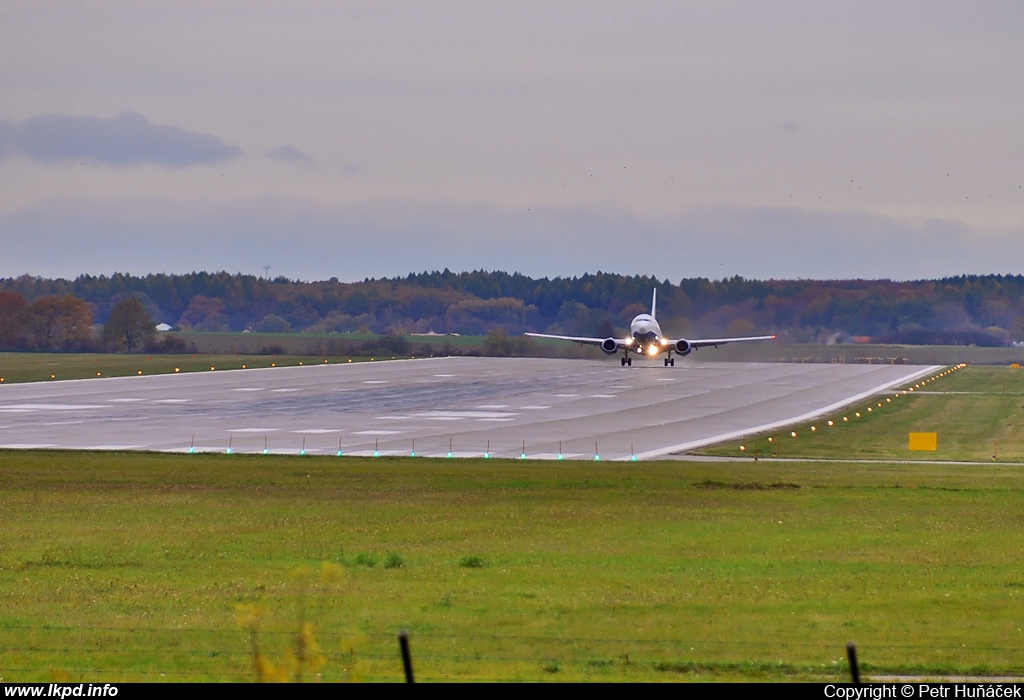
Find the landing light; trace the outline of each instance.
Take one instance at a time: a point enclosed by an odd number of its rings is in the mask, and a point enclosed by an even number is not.
[[[830,427],[834,426],[834,422],[831,420],[830,419],[827,423],[828,426]]]

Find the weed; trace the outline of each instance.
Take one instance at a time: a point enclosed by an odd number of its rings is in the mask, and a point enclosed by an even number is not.
[[[399,569],[405,567],[405,561],[398,553],[392,552],[388,552],[385,559],[384,566],[385,569]]]
[[[486,567],[489,563],[484,558],[478,555],[464,555],[459,562],[459,567],[464,568],[481,569]]]
[[[373,553],[358,553],[355,558],[355,564],[369,568],[373,568],[378,562],[378,558]]]

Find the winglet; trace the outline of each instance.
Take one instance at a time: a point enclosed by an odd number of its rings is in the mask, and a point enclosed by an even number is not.
[[[656,298],[657,288],[654,286],[653,291],[651,311],[651,315],[652,319],[656,319]]]

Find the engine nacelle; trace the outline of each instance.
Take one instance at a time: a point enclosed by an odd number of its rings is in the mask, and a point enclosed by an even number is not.
[[[601,344],[601,348],[603,352],[609,355],[615,354],[617,352],[619,344],[614,338],[606,338]]]
[[[688,340],[683,339],[679,339],[675,344],[675,351],[677,355],[682,356],[686,356],[692,351],[692,347]]]

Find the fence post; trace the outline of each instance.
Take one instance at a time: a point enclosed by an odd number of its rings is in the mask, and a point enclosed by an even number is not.
[[[405,630],[401,630],[398,635],[405,674],[406,683],[414,683],[413,671],[411,657],[408,640],[408,634]]]
[[[856,645],[851,641],[846,647],[849,666],[851,676],[852,684],[856,686],[860,686],[860,678],[856,652]]]

